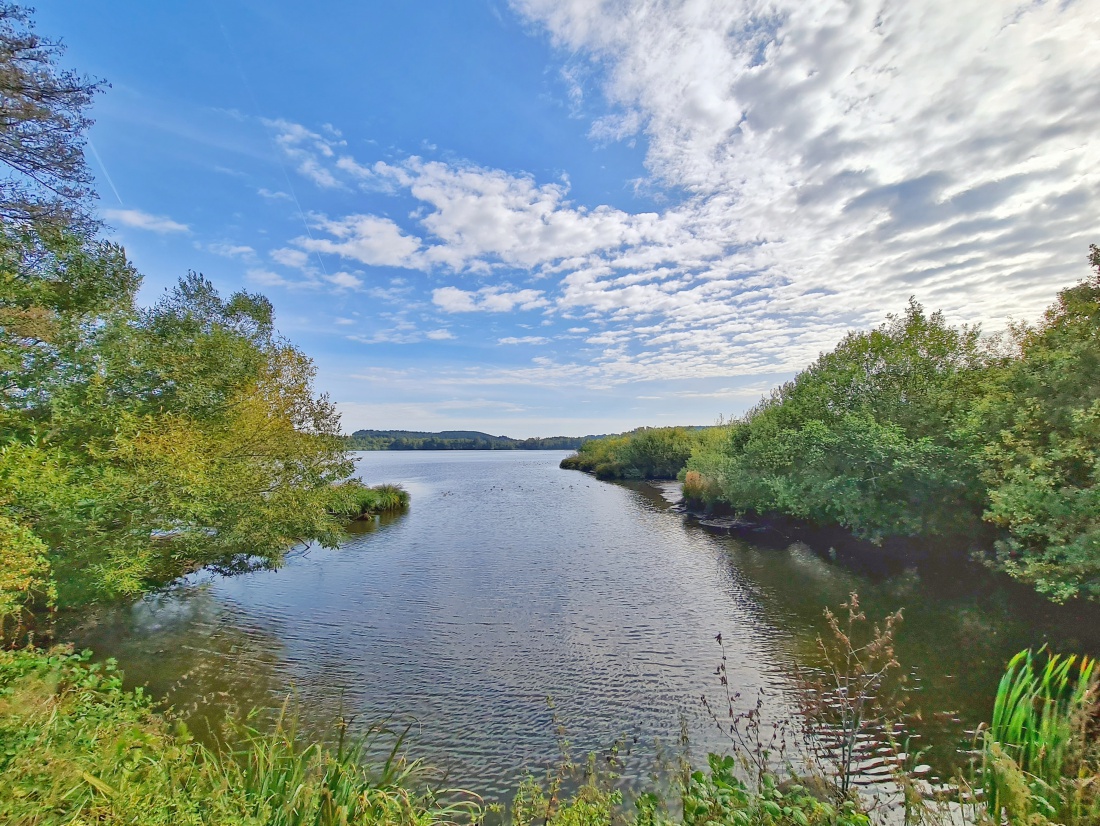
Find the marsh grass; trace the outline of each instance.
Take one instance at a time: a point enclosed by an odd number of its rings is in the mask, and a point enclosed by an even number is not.
[[[407,508],[410,500],[408,492],[399,485],[385,484],[369,487],[356,480],[349,480],[332,487],[328,507],[329,514],[355,519],[365,519],[377,514],[401,511]]]
[[[402,754],[408,729],[398,732],[383,726],[372,727],[365,735],[349,737],[347,721],[340,720],[335,750],[303,739],[297,729],[297,715],[288,714],[289,700],[283,706],[271,731],[267,732],[245,725],[235,727],[235,745],[230,749],[204,752],[207,760],[221,771],[226,784],[240,791],[252,807],[252,812],[271,826],[324,826],[359,823],[395,823],[421,825],[479,821],[483,803],[477,796],[460,790],[434,791],[429,782],[429,771],[420,760],[408,761]],[[382,762],[372,762],[368,756],[378,752],[378,741],[384,739],[392,742]]]

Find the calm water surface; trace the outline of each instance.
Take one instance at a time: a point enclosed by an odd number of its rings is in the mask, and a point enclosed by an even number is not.
[[[871,616],[906,607],[898,653],[916,688],[909,705],[921,743],[933,747],[927,760],[946,764],[968,730],[985,717],[1005,660],[1019,648],[1052,640],[1060,648],[1098,649],[1096,617],[1066,616],[977,572],[908,572],[872,581],[799,545],[767,549],[708,534],[673,511],[657,487],[608,484],[557,466],[565,452],[383,452],[359,454],[359,473],[366,483],[400,482],[413,496],[409,513],[364,524],[338,550],[298,549],[281,569],[227,578],[199,575],[160,595],[85,618],[66,632],[78,643],[118,659],[131,684],[145,684],[196,720],[228,708],[278,707],[293,691],[308,729],[323,733],[341,713],[362,725],[385,718],[414,725],[410,751],[449,772],[449,782],[503,797],[525,771],[553,765],[558,751],[556,725],[563,725],[576,752],[605,749],[619,736],[649,754],[655,741],[674,743],[686,718],[696,752],[725,745],[700,708],[700,695],[719,701],[717,633],[722,635],[737,707],[748,709],[763,689],[768,716],[777,720],[794,715],[792,665],[805,659],[822,627],[821,612],[857,588]]]

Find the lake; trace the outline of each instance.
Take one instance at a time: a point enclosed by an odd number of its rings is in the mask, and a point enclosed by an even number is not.
[[[130,684],[146,684],[198,728],[223,709],[277,708],[291,695],[307,732],[321,736],[341,714],[359,731],[379,720],[411,727],[408,751],[447,772],[447,782],[499,798],[507,796],[523,773],[555,765],[561,728],[577,754],[608,749],[619,738],[635,756],[626,773],[644,776],[660,743],[675,746],[685,721],[694,755],[729,746],[699,702],[702,695],[725,708],[716,668],[724,651],[736,710],[749,710],[763,691],[764,716],[776,722],[797,716],[795,670],[812,655],[826,605],[836,607],[855,589],[871,618],[906,609],[896,652],[910,678],[910,732],[934,768],[945,773],[975,726],[987,717],[1003,664],[1020,648],[1051,642],[1058,650],[1098,650],[1097,614],[1048,607],[1025,591],[968,565],[948,571],[900,571],[868,577],[803,544],[766,548],[708,533],[674,510],[658,485],[612,484],[557,467],[565,451],[357,453],[359,474],[366,483],[401,482],[413,497],[409,512],[358,524],[340,549],[295,549],[281,568],[226,578],[202,573],[129,606],[89,613],[63,630],[66,636],[120,662]]]

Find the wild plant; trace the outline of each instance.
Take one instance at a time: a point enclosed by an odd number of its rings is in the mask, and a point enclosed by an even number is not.
[[[409,495],[400,485],[384,484],[372,487],[365,486],[359,480],[349,480],[331,487],[327,507],[329,514],[356,519],[362,519],[376,514],[403,510],[409,506]]]
[[[839,616],[826,607],[824,612],[830,635],[816,639],[823,666],[817,670],[799,669],[799,703],[808,727],[809,745],[821,762],[833,766],[828,778],[837,800],[851,799],[858,761],[863,757],[867,744],[876,742],[876,734],[886,730],[900,715],[903,702],[903,679],[894,649],[895,634],[902,619],[901,610],[886,616],[882,622],[869,625],[856,592],[852,592],[847,602],[840,605],[844,615]]]
[[[1066,824],[1100,823],[1100,747],[1090,727],[1096,725],[1099,670],[1095,660],[1086,657],[1066,656],[1028,649],[1013,656],[998,687],[990,727],[984,732],[980,781],[988,814],[995,822],[1006,818],[1011,822],[1043,822],[1039,817]]]
[[[574,759],[567,729],[557,712],[553,698],[548,696],[546,702],[551,714],[559,754],[556,766],[541,779],[529,774],[521,781],[509,808],[508,820],[512,826],[609,826],[613,821],[622,820],[620,810],[623,799],[622,791],[617,787],[623,765],[620,756],[625,738],[618,738],[599,759],[595,753],[589,753],[582,764]],[[656,811],[659,797],[647,793],[643,798],[652,799]]]
[[[427,771],[421,760],[407,761],[401,752],[409,729],[397,733],[384,726],[372,726],[364,736],[349,737],[349,723],[341,719],[334,751],[316,742],[305,744],[297,733],[296,716],[287,712],[289,699],[268,734],[246,725],[238,726],[236,746],[230,750],[207,751],[204,759],[221,769],[227,786],[239,790],[254,808],[252,812],[270,826],[335,826],[358,823],[388,823],[415,826],[480,822],[483,807],[480,797],[461,790],[433,790],[427,782]],[[368,754],[375,752],[380,737],[392,739],[387,755],[380,763],[368,760]]]
[[[731,690],[727,670],[727,656],[722,636],[720,632],[715,638],[721,649],[721,658],[715,672],[724,693],[724,709],[719,713],[704,694],[699,698],[703,709],[720,732],[730,740],[735,754],[743,770],[749,774],[756,788],[761,788],[766,777],[774,772],[777,765],[787,761],[788,732],[787,727],[781,724],[769,726],[763,722],[765,695],[764,688],[758,691],[755,704],[746,711],[738,711],[735,706],[741,698],[741,693]]]

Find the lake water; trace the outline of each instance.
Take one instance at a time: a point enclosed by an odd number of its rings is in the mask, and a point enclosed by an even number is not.
[[[1050,642],[1060,650],[1098,650],[1096,613],[1053,609],[976,569],[900,573],[873,581],[800,544],[777,550],[709,534],[676,513],[656,486],[608,484],[558,466],[564,452],[382,452],[358,454],[359,473],[366,483],[401,482],[413,501],[408,513],[360,524],[340,549],[296,549],[281,569],[226,578],[200,574],[131,606],[90,614],[65,632],[78,643],[119,660],[130,684],[144,684],[197,723],[223,709],[276,708],[292,693],[307,730],[321,734],[342,714],[360,728],[381,719],[412,726],[408,750],[447,772],[449,783],[505,797],[526,770],[540,771],[556,761],[560,725],[576,754],[607,749],[620,736],[639,756],[631,770],[644,775],[656,743],[675,744],[685,719],[695,754],[727,745],[701,707],[702,694],[722,708],[725,700],[715,672],[722,653],[714,637],[722,635],[735,708],[747,711],[763,690],[765,715],[775,721],[796,715],[794,669],[812,653],[824,611],[858,589],[870,617],[906,608],[897,651],[914,688],[907,708],[918,745],[932,747],[924,759],[944,772],[971,729],[986,717],[1005,661],[1020,648]]]

